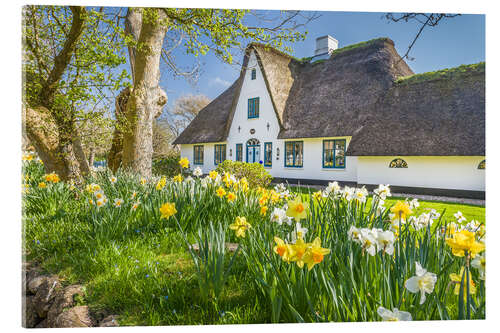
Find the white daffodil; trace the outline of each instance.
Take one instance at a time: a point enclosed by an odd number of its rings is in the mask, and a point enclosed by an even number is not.
[[[357,243],[361,243],[361,231],[357,228],[355,226],[351,226],[348,232],[348,235],[351,240]]]
[[[377,232],[377,238],[378,248],[388,255],[392,255],[394,252],[394,248],[393,244],[395,239],[394,234],[392,231],[379,231],[381,232]]]
[[[117,182],[117,177],[113,176],[111,177],[110,178],[110,182],[114,184],[115,183]]]
[[[389,185],[387,185],[379,184],[379,187],[373,191],[379,196],[381,200],[385,200],[387,196],[388,197],[392,196],[391,192],[390,191]]]
[[[325,190],[325,191],[328,195],[331,193],[335,194],[334,195],[338,194],[341,190],[340,186],[339,186],[338,182],[334,181],[335,182],[329,182],[327,187]]]
[[[409,205],[410,209],[413,209],[411,210],[418,208],[420,206],[420,202],[419,204],[418,199],[415,198],[409,201]]]
[[[364,251],[365,251],[372,256],[374,256],[377,252],[377,234],[376,230],[362,229],[360,231],[360,243]]]
[[[354,194],[354,198],[359,202],[362,203],[366,202],[366,198],[368,194],[368,192],[365,187],[360,188],[362,189],[356,189]]]
[[[297,240],[298,239],[303,239],[304,235],[307,233],[308,229],[301,226],[300,222],[298,222],[297,221],[295,230],[292,234],[292,241],[294,244]]]
[[[208,176],[207,176],[201,179],[201,186],[204,188],[206,188],[211,181],[210,177]]]
[[[189,176],[185,178],[185,182],[188,183],[190,183],[194,181],[194,179],[190,176]]]
[[[412,317],[410,313],[405,311],[400,311],[396,308],[395,308],[391,311],[383,307],[379,307],[376,312],[381,316],[383,321],[411,321]]]
[[[351,201],[354,197],[355,192],[355,188],[351,188],[347,186],[345,186],[342,194],[347,201]]]
[[[376,213],[376,216],[380,216],[385,211],[386,207],[384,206],[385,202],[384,200],[380,199],[379,199],[375,213]]]
[[[462,212],[458,211],[454,214],[454,216],[460,224],[465,221],[466,221],[466,219],[463,215]]]
[[[281,226],[284,221],[288,221],[287,220],[286,210],[276,207],[271,214],[271,221],[274,222],[278,223]]]
[[[193,172],[193,175],[197,177],[203,176],[202,175],[203,173],[201,168],[200,167],[196,167]]]
[[[485,280],[485,253],[481,253],[483,254],[476,254],[475,258],[471,261],[471,266],[477,269],[478,269],[479,273],[480,276],[478,277],[482,280]]]
[[[114,201],[114,206],[117,207],[121,207],[124,201],[124,200],[120,198],[116,198]]]
[[[422,213],[420,216],[416,217],[413,216],[409,218],[409,221],[414,227],[417,231],[423,228],[427,228],[427,226],[431,226],[432,225],[434,221],[433,221],[431,213]]]
[[[430,212],[431,219],[438,219],[440,217],[440,213],[438,213],[435,209],[431,209]]]
[[[426,298],[426,294],[430,294],[433,290],[437,279],[437,275],[433,273],[427,271],[426,269],[422,268],[418,261],[416,264],[416,276],[414,276],[405,281],[405,286],[408,291],[412,293],[416,293],[421,292],[420,304],[424,303]]]
[[[472,232],[476,232],[479,228],[480,227],[480,223],[479,222],[475,220],[472,220],[466,224],[465,229]]]

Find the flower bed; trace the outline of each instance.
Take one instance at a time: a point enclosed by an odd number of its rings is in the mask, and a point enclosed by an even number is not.
[[[453,221],[444,220],[439,212],[420,208],[421,214],[415,215],[417,201],[399,201],[390,208],[383,201],[391,196],[389,186],[380,185],[372,199],[367,203],[368,192],[363,188],[339,187],[335,182],[310,196],[296,195],[282,185],[271,188],[251,188],[245,178],[239,179],[230,174],[211,173],[205,177],[197,170],[168,179],[164,177],[148,179],[122,173],[113,175],[106,171],[98,171],[81,186],[61,182],[56,175],[45,175],[40,164],[33,159],[24,163],[23,217],[25,226],[25,246],[31,258],[40,262],[46,269],[65,274],[67,279],[83,282],[89,290],[88,303],[106,307],[123,316],[124,324],[152,325],[201,323],[302,322],[405,320],[485,318],[484,225],[467,219],[457,212]],[[235,251],[227,251],[228,242],[239,244]],[[184,170],[190,167],[184,158],[179,163]]]

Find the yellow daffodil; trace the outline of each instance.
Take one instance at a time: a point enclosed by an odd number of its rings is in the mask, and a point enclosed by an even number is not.
[[[446,243],[449,245],[452,250],[452,252],[455,256],[462,257],[464,256],[466,250],[470,255],[472,259],[477,254],[481,252],[485,249],[484,243],[476,241],[475,237],[475,233],[464,229],[451,235],[453,236],[446,239]]]
[[[259,200],[259,204],[260,206],[264,206],[266,205],[269,198],[268,194],[267,193],[263,193]]]
[[[287,216],[295,218],[298,222],[301,218],[302,219],[306,218],[309,208],[309,204],[304,202],[302,202],[300,198],[296,198],[295,200],[288,201],[288,208],[286,212]]]
[[[245,231],[252,227],[251,226],[246,220],[246,219],[247,218],[238,216],[237,218],[236,216],[235,222],[228,227],[232,230],[235,230],[236,236],[237,237],[245,237]]]
[[[260,213],[262,216],[266,216],[268,208],[267,206],[262,206],[260,209]]]
[[[50,182],[56,183],[60,181],[60,180],[59,176],[55,173],[51,173],[44,176],[45,180],[45,181]]]
[[[180,174],[177,175],[173,177],[173,181],[176,182],[181,183],[183,179],[182,175]]]
[[[160,180],[158,182],[156,186],[157,191],[158,190],[162,190],[166,184],[166,176],[162,176]]]
[[[324,248],[321,247],[321,241],[319,237],[317,237],[310,245],[307,250],[303,257],[303,261],[307,264],[309,272],[316,264],[317,264],[323,261],[324,257],[324,255],[326,255],[330,253],[330,249]]]
[[[273,251],[281,257],[283,261],[284,261],[288,262],[292,253],[292,249],[290,245],[290,244],[285,243],[281,238],[275,236],[274,239],[276,243],[276,246],[274,246]]]
[[[248,190],[249,185],[247,179],[244,177],[240,179],[238,183],[239,183],[239,187],[243,192],[247,192]]]
[[[32,153],[26,153],[28,154],[23,154],[22,159],[23,160],[27,161],[31,161],[33,158],[34,157]]]
[[[304,265],[304,256],[308,248],[308,244],[304,242],[303,238],[298,238],[295,243],[295,244],[291,245],[292,253],[290,260],[296,262],[297,266],[301,269]]]
[[[219,187],[216,191],[216,193],[219,198],[222,198],[226,195],[226,191],[221,187]]]
[[[459,274],[453,273],[449,275],[450,279],[455,286],[454,289],[454,294],[458,296],[460,292],[462,277],[464,273],[464,267],[462,267]],[[474,281],[473,281],[470,272],[469,274],[469,289],[470,287],[469,293],[472,295],[476,293],[476,289]],[[464,300],[466,300],[467,294],[467,281],[465,276],[464,281],[463,294]]]
[[[228,192],[226,197],[228,202],[232,202],[236,199],[236,195],[232,192]]]
[[[41,182],[38,184],[38,188],[46,188],[47,186],[45,182]]]
[[[179,165],[183,168],[188,168],[189,166],[189,161],[188,159],[184,157],[179,160]]]
[[[403,220],[405,220],[407,216],[411,214],[412,212],[407,202],[397,201],[397,202],[390,210],[394,215],[395,213],[395,219],[399,219],[400,218]]]
[[[147,182],[146,178],[143,178],[143,176],[140,180],[140,184],[143,185],[145,185]]]
[[[213,170],[214,171],[210,171],[209,174],[209,179],[210,177],[213,181],[214,180],[216,179],[218,175],[217,171]]]
[[[165,203],[160,207],[161,217],[162,218],[164,218],[168,220],[170,217],[177,213],[177,211],[175,207],[175,203]]]
[[[315,200],[320,201],[320,200],[322,197],[322,191],[318,191],[313,193],[313,197]]]

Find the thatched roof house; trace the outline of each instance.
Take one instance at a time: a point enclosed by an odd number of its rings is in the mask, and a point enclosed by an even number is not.
[[[249,84],[250,69],[262,76],[262,94],[269,96],[269,112],[275,119],[277,132],[272,141],[278,144],[290,140],[320,138],[347,138],[346,156],[485,156],[485,68],[484,63],[435,72],[415,75],[395,50],[393,41],[387,38],[380,38],[339,49],[330,49],[327,56],[320,60],[300,60],[264,45],[253,43],[247,47],[240,76],[231,86],[202,110],[199,114],[179,136],[174,143],[184,145],[209,143],[238,142],[238,135],[231,133],[238,108],[247,106],[242,102],[243,96],[257,88],[244,88]],[[252,117],[248,117],[248,124],[257,126],[257,132],[262,131]],[[328,42],[336,41],[329,36]],[[248,125],[240,123],[239,127]]]

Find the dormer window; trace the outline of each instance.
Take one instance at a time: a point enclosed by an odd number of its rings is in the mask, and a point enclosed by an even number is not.
[[[251,80],[255,80],[256,78],[256,69],[252,69],[251,72]]]
[[[248,119],[255,118],[259,118],[259,97],[255,97],[257,98],[252,98],[248,99]]]

